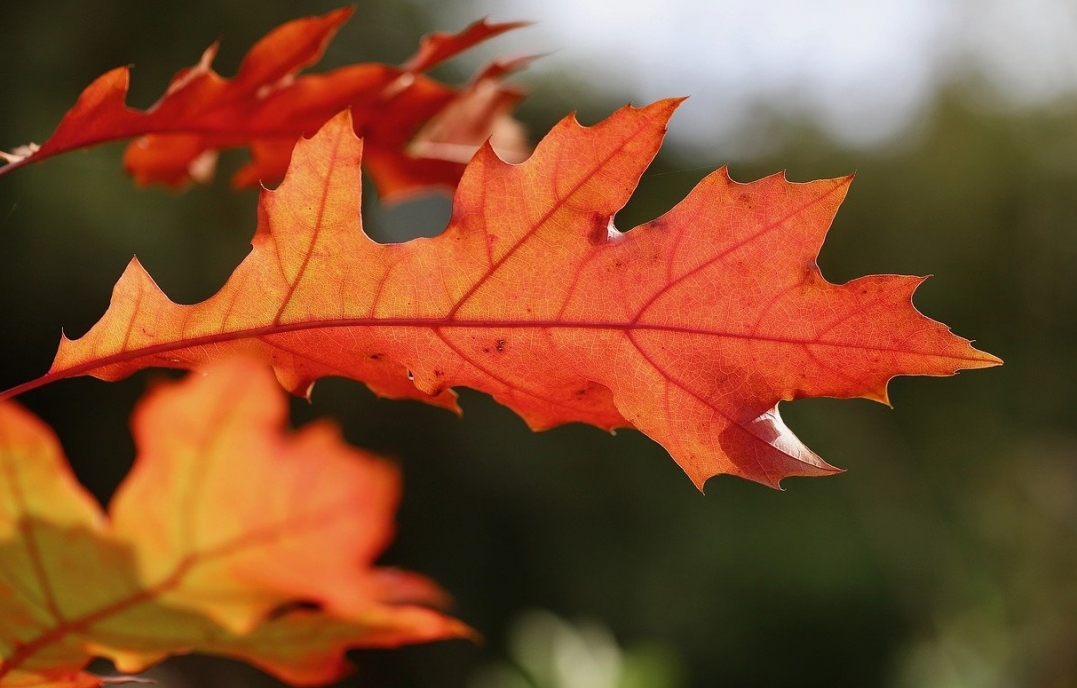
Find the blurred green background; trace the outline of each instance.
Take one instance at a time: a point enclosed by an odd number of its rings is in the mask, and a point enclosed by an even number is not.
[[[488,638],[483,646],[454,642],[354,655],[360,670],[341,685],[438,688],[813,687],[1060,688],[1077,685],[1077,409],[1072,395],[1077,366],[1077,96],[1064,92],[1034,101],[1012,99],[970,71],[938,80],[900,128],[857,146],[803,109],[766,101],[722,131],[674,129],[678,141],[662,153],[617,223],[624,230],[666,211],[709,171],[726,162],[740,182],[783,170],[795,181],[857,173],[821,257],[823,273],[835,283],[869,273],[935,274],[917,293],[917,307],[1006,361],[1005,367],[944,379],[900,378],[891,383],[893,410],[865,401],[806,400],[781,407],[787,422],[813,449],[848,473],[826,479],[788,480],[782,493],[727,476],[712,480],[701,496],[660,447],[631,430],[612,436],[578,425],[532,435],[515,415],[477,393],[462,392],[463,418],[415,403],[377,400],[356,382],[319,382],[312,404],[294,403],[295,423],[330,415],[352,441],[397,459],[406,475],[399,536],[383,560],[429,574],[456,596],[458,614]],[[225,181],[243,154],[225,155],[216,183],[181,193],[135,188],[120,167],[121,144],[52,159],[0,178],[0,387],[13,386],[47,370],[61,331],[79,336],[105,311],[112,285],[134,253],[174,301],[190,303],[212,295],[245,254],[255,225],[255,192],[233,192]],[[54,0],[0,4],[0,149],[45,139],[84,86],[109,68],[134,63],[131,105],[148,107],[178,68],[195,63],[204,47],[222,38],[218,70],[229,76],[250,44],[284,20],[332,9],[337,3],[229,0],[175,2]],[[81,479],[105,501],[134,456],[126,419],[154,371],[114,384],[81,378],[53,384],[20,399],[56,428]],[[378,0],[361,3],[315,71],[356,61],[402,61],[427,31],[460,29],[484,10],[467,4],[418,5]],[[531,91],[519,113],[535,140],[571,110],[589,124],[638,96],[633,88],[582,62],[573,70],[539,68],[517,79]],[[370,194],[365,211],[366,230],[381,241],[438,232],[448,218],[448,202],[437,198],[386,209]],[[220,659],[181,658],[151,672],[163,687],[279,685],[250,668]],[[525,30],[497,40],[479,56],[574,49],[537,40]],[[478,62],[463,60],[436,73],[459,83]],[[700,80],[691,87],[721,103],[715,84]],[[690,116],[692,122],[724,119],[719,108]],[[529,18],[525,5],[495,19]],[[643,29],[623,44],[649,40]]]

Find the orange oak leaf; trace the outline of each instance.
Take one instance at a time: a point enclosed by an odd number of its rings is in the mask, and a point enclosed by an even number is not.
[[[343,655],[349,647],[385,647],[474,634],[465,625],[425,606],[443,601],[443,592],[419,575],[372,565],[390,539],[399,486],[398,473],[392,465],[344,444],[335,428],[321,422],[292,434],[283,432],[287,408],[284,395],[266,368],[253,360],[219,361],[181,382],[155,387],[132,417],[138,455],[133,468],[112,500],[107,517],[76,481],[48,427],[12,402],[0,403],[0,686],[98,686],[102,680],[82,670],[93,657],[110,658],[121,672],[135,673],[173,653],[206,652],[242,658],[291,683],[307,685],[332,681],[348,670]]]
[[[419,52],[402,67],[371,63],[352,65],[323,74],[296,76],[300,70],[318,61],[338,28],[353,12],[349,7],[325,15],[291,21],[270,32],[250,50],[233,79],[224,79],[210,67],[218,49],[216,43],[205,51],[197,65],[178,73],[161,99],[145,112],[125,107],[129,76],[126,66],[107,72],[87,87],[48,140],[1,155],[8,163],[0,173],[68,151],[110,141],[135,137],[125,152],[124,165],[140,184],[160,183],[175,187],[212,178],[219,149],[248,146],[253,158],[232,180],[239,187],[280,181],[297,138],[313,135],[330,117],[350,107],[358,132],[378,155],[369,170],[383,197],[392,198],[436,187],[454,187],[468,158],[488,137],[503,154],[518,160],[529,154],[522,129],[509,114],[523,94],[501,82],[508,70],[497,65],[482,72],[470,86],[457,90],[420,73],[483,41],[524,24],[476,22],[458,35],[436,34],[425,38]],[[408,147],[432,120],[446,121],[452,136],[446,141],[454,155],[448,159],[438,150]],[[494,103],[486,108],[467,107],[480,87]]]
[[[216,296],[194,306],[172,304],[135,259],[116,285],[108,312],[84,337],[63,340],[48,374],[7,392],[11,395],[59,378],[88,374],[111,381],[148,366],[190,367],[241,350],[271,362],[281,383],[293,393],[308,395],[313,381],[329,374],[362,380],[380,396],[418,399],[455,409],[454,385],[483,390],[520,414],[534,430],[576,420],[603,428],[636,427],[663,445],[699,488],[712,475],[729,472],[776,487],[783,477],[836,472],[799,441],[780,419],[777,402],[810,396],[865,397],[886,402],[886,382],[895,375],[948,375],[1001,362],[914,310],[910,297],[923,278],[870,275],[839,286],[825,282],[814,261],[851,178],[794,184],[777,175],[746,185],[731,181],[723,168],[709,176],[668,214],[624,234],[614,228],[613,221],[656,152],[678,101],[668,99],[640,109],[625,108],[590,129],[568,118],[553,129],[525,164],[507,165],[487,145],[473,158],[456,192],[450,225],[440,237],[382,246],[363,235],[359,219],[360,148],[345,114],[333,120],[312,140],[299,142],[285,183],[263,194],[252,251]]]

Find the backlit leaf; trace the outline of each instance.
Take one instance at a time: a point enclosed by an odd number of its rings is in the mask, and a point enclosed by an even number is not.
[[[337,679],[347,668],[343,655],[349,647],[393,647],[406,643],[473,635],[466,626],[425,606],[444,602],[444,594],[432,583],[413,573],[373,567],[373,563],[390,539],[400,480],[393,466],[343,443],[336,429],[324,423],[285,433],[286,398],[265,368],[251,360],[221,362],[176,383],[155,387],[137,409],[133,422],[139,456],[112,501],[107,517],[75,480],[53,435],[41,422],[10,401],[0,404],[0,686],[90,686],[101,681],[82,670],[93,657],[107,657],[123,672],[137,672],[173,653],[207,652],[242,658],[294,684],[315,684]]]
[[[454,385],[480,389],[518,412],[536,430],[575,420],[603,428],[636,427],[666,447],[698,487],[717,473],[731,473],[774,486],[785,476],[827,474],[836,471],[801,443],[779,418],[777,402],[810,396],[863,397],[886,402],[886,382],[895,375],[941,375],[1000,363],[913,308],[910,297],[922,278],[872,275],[837,286],[823,279],[814,261],[851,178],[794,184],[777,175],[749,184],[733,183],[723,169],[711,174],[666,215],[624,234],[612,222],[656,152],[677,101],[662,101],[640,109],[624,108],[593,128],[563,120],[521,165],[506,164],[487,146],[473,158],[456,193],[450,225],[440,237],[382,246],[363,235],[359,220],[360,146],[345,115],[330,122],[316,138],[298,144],[288,176],[278,190],[264,192],[252,251],[217,295],[198,305],[172,304],[135,260],[122,275],[105,316],[79,340],[64,339],[48,375],[8,392],[13,394],[58,378],[87,374],[114,381],[147,366],[191,367],[238,351],[256,355],[273,365],[284,387],[306,395],[315,379],[334,374],[363,381],[378,394],[455,407]]]
[[[349,7],[325,15],[291,21],[272,31],[249,51],[234,78],[226,80],[211,69],[218,45],[207,48],[198,64],[177,74],[163,97],[145,112],[125,106],[130,70],[125,66],[107,72],[86,88],[45,144],[24,146],[2,156],[9,164],[0,167],[0,175],[23,165],[69,151],[109,141],[132,138],[124,157],[124,165],[140,184],[159,183],[178,187],[190,181],[203,182],[212,177],[220,148],[249,147],[253,158],[233,179],[238,187],[277,182],[283,174],[297,138],[314,134],[328,119],[345,109],[351,110],[356,128],[375,156],[369,170],[383,197],[390,198],[438,187],[454,187],[469,156],[492,134],[494,145],[511,158],[522,159],[528,152],[524,133],[509,114],[522,94],[502,84],[502,78],[509,70],[496,65],[478,74],[474,83],[459,91],[420,73],[487,39],[522,25],[477,22],[457,35],[438,34],[425,38],[419,52],[402,67],[371,63],[350,65],[322,74],[298,76],[300,70],[318,61],[338,28],[353,13]],[[450,144],[451,158],[442,150],[409,147],[423,128],[436,120],[446,122],[453,135],[441,143]],[[481,87],[497,105],[483,109],[465,106],[475,100],[474,90]]]

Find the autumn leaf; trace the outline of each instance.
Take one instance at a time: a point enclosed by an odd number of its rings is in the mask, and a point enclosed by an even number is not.
[[[195,651],[242,658],[293,684],[317,684],[337,679],[348,669],[342,654],[350,647],[384,647],[473,634],[466,626],[422,605],[443,601],[437,586],[415,574],[372,566],[390,539],[399,486],[397,470],[387,463],[344,444],[329,423],[312,424],[293,434],[283,432],[287,407],[283,393],[265,368],[250,359],[219,362],[179,383],[156,386],[137,409],[132,422],[139,456],[111,503],[107,517],[75,479],[48,427],[12,402],[0,403],[0,686],[92,686],[101,680],[82,671],[92,657],[108,657],[121,672],[136,673],[169,655]]]
[[[87,374],[113,381],[147,366],[190,367],[241,350],[271,362],[281,383],[295,394],[308,395],[313,381],[329,374],[361,380],[381,396],[417,399],[455,409],[454,385],[483,390],[521,415],[536,430],[576,420],[603,428],[636,427],[663,445],[699,488],[713,474],[731,473],[774,486],[785,476],[827,474],[836,471],[802,444],[780,419],[777,402],[812,396],[865,397],[885,402],[887,381],[895,375],[945,375],[1000,363],[915,310],[910,297],[923,278],[870,275],[839,286],[824,281],[814,260],[850,181],[849,177],[794,185],[778,174],[747,185],[731,182],[724,169],[711,174],[668,214],[624,234],[612,222],[656,152],[678,101],[666,100],[640,109],[626,108],[590,129],[566,118],[543,140],[527,163],[508,165],[486,146],[472,160],[455,195],[451,223],[441,236],[382,246],[363,235],[359,219],[360,148],[346,115],[333,120],[312,140],[299,142],[288,176],[278,190],[264,192],[252,251],[216,296],[191,307],[171,303],[135,259],[119,280],[106,315],[80,340],[63,339],[49,374],[6,393],[14,394],[60,378]]]
[[[338,28],[353,12],[349,7],[325,15],[291,21],[270,32],[249,51],[233,80],[222,78],[211,67],[218,45],[207,48],[198,64],[177,74],[163,97],[145,112],[125,107],[129,76],[127,66],[107,72],[87,87],[47,141],[0,154],[9,164],[0,168],[0,175],[34,161],[104,142],[137,137],[125,150],[124,165],[140,184],[161,183],[172,187],[211,179],[220,148],[249,147],[253,159],[233,177],[237,187],[277,182],[283,175],[296,139],[313,134],[332,116],[350,107],[357,131],[375,154],[369,171],[384,198],[398,197],[435,187],[454,188],[468,158],[492,134],[495,147],[514,160],[524,159],[529,152],[521,126],[509,115],[522,93],[503,84],[503,76],[526,61],[517,60],[493,65],[462,90],[449,87],[421,73],[487,39],[523,25],[519,23],[492,24],[480,20],[457,35],[437,34],[425,38],[417,54],[400,67],[372,63],[351,65],[322,74],[297,76],[300,70],[318,61]],[[443,142],[453,154],[421,146],[429,136],[420,130],[442,121],[453,135]],[[476,90],[482,90],[492,103],[484,108],[474,106]]]

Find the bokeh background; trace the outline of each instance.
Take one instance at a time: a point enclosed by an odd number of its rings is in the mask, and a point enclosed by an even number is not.
[[[785,481],[785,493],[721,476],[700,495],[660,447],[631,430],[613,436],[578,425],[532,435],[518,418],[481,395],[463,391],[464,418],[415,403],[377,400],[356,382],[319,382],[312,404],[294,403],[294,422],[335,417],[350,440],[399,460],[406,478],[399,535],[384,561],[428,573],[454,594],[459,615],[486,635],[486,643],[447,642],[391,652],[354,653],[360,669],[345,686],[448,688],[711,688],[715,687],[1060,688],[1077,685],[1077,335],[1077,6],[1067,0],[752,0],[460,0],[455,2],[363,0],[315,71],[357,61],[400,62],[429,30],[457,30],[478,16],[538,21],[438,71],[440,77],[458,82],[491,56],[549,53],[516,79],[531,93],[518,112],[535,141],[569,111],[591,124],[625,103],[690,94],[672,125],[670,141],[617,221],[624,230],[666,211],[705,174],[726,162],[740,182],[783,170],[795,181],[857,173],[819,262],[831,282],[871,273],[935,274],[916,294],[919,308],[1006,361],[1005,367],[942,379],[900,378],[891,383],[892,409],[865,401],[806,400],[782,406],[787,421],[810,446],[847,473],[832,478]],[[0,178],[0,387],[12,386],[47,370],[61,330],[79,336],[104,312],[113,283],[134,253],[175,300],[190,303],[212,295],[248,250],[257,194],[232,191],[224,181],[179,193],[135,187],[120,169],[120,143],[46,161]],[[177,69],[194,63],[209,42],[223,39],[217,69],[229,76],[250,44],[284,20],[333,9],[337,2],[270,0],[44,0],[0,3],[0,149],[44,140],[83,87],[110,67],[134,64],[131,105],[149,106]],[[70,379],[26,395],[22,400],[57,429],[81,480],[106,501],[134,456],[126,419],[154,372],[114,384]],[[448,200],[436,197],[388,209],[369,194],[364,208],[368,232],[383,241],[439,232],[449,215]],[[166,688],[280,685],[255,670],[221,659],[180,658],[150,672]],[[243,157],[224,156],[221,181]]]

